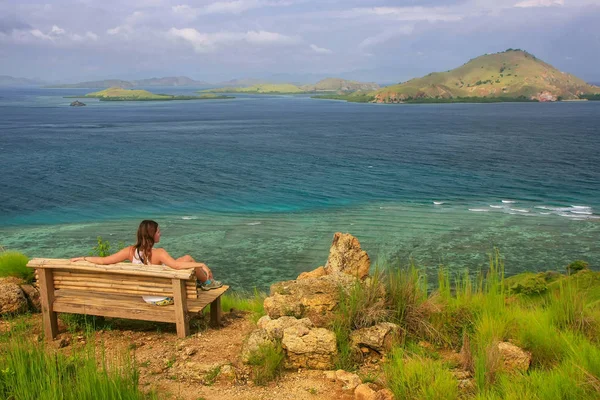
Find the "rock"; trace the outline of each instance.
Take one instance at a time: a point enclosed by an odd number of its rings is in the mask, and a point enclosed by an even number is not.
[[[503,366],[504,370],[510,372],[515,371],[522,372],[526,372],[529,368],[531,361],[531,354],[508,342],[499,342],[496,347],[503,362]]]
[[[375,400],[394,400],[395,396],[394,395],[390,389],[385,388],[378,391],[375,396]]]
[[[325,268],[327,274],[331,274],[339,272],[356,277],[362,280],[368,276],[370,265],[370,259],[367,253],[361,249],[358,239],[351,235],[338,232],[334,235],[328,259]]]
[[[362,383],[360,377],[356,374],[351,373],[340,369],[335,372],[336,380],[344,383],[343,390],[353,390]]]
[[[27,311],[28,307],[28,303],[23,291],[17,283],[14,283],[9,280],[3,280],[0,284],[0,314],[16,314]]]
[[[364,347],[365,346],[380,353],[385,352],[390,350],[392,345],[400,338],[401,332],[401,328],[395,324],[387,322],[383,322],[368,328],[363,328],[352,332],[350,336],[351,342],[356,346]]]
[[[325,378],[330,381],[333,382],[337,381],[336,380],[336,371],[325,371],[324,374]]]
[[[219,380],[223,379],[231,382],[235,380],[237,375],[236,372],[235,368],[231,365],[227,364],[220,367]]]
[[[332,369],[334,358],[337,352],[336,338],[334,332],[323,328],[316,328],[308,330],[306,327],[296,326],[284,330],[284,334],[282,340],[282,346],[286,351],[285,367],[292,369],[303,368],[325,370]]]
[[[40,297],[39,290],[33,286],[28,284],[23,284],[20,286],[28,301],[29,305],[31,309],[37,312],[41,312],[41,302]]]
[[[85,106],[86,106],[86,104],[77,100],[75,101],[71,103],[70,102],[70,106],[78,107]]]
[[[188,358],[197,353],[197,349],[192,347],[187,347],[183,349],[182,354],[184,358]]]
[[[259,329],[252,332],[242,347],[241,358],[244,363],[247,363],[251,354],[259,349],[260,346],[266,344],[274,344],[273,340],[269,336],[265,329]]]
[[[284,329],[302,327],[305,329],[312,329],[314,326],[310,319],[306,318],[300,319],[294,318],[296,317],[283,316],[277,319],[272,319],[268,316],[262,316],[257,323],[258,328],[266,331],[269,338],[279,340],[283,338]]]
[[[321,266],[312,271],[306,272],[301,273],[297,278],[297,280],[299,280],[311,278],[317,278],[321,276],[327,275],[327,273],[323,266]]]
[[[53,341],[53,343],[56,348],[62,348],[67,347],[70,343],[70,339],[66,337],[61,337],[57,339]]]
[[[374,384],[370,383],[364,383],[366,384],[361,384],[357,386],[354,392],[354,396],[355,400],[373,400],[375,399],[376,391],[376,387]]]
[[[292,316],[298,318],[309,318],[317,327],[326,327],[333,318],[333,311],[339,302],[340,288],[347,290],[356,282],[356,278],[348,275],[339,274],[276,283],[271,286],[271,296],[264,300],[264,309],[271,319],[275,319],[285,316]]]

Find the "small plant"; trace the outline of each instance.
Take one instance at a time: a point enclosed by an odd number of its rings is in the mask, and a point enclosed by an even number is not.
[[[219,375],[221,371],[221,366],[217,366],[209,370],[206,374],[204,378],[204,384],[208,386],[212,386],[215,382]]]
[[[280,343],[274,344],[270,343],[266,343],[259,346],[258,349],[251,352],[248,358],[248,364],[252,366],[253,374],[253,381],[256,385],[263,386],[275,379],[281,374],[282,367],[282,363],[284,359],[284,353]]]
[[[97,245],[93,247],[93,248],[92,252],[90,252],[89,256],[94,256],[105,257],[111,254],[110,251],[110,244],[107,240],[103,240],[101,236],[97,236]]]
[[[17,252],[5,251],[0,253],[0,277],[5,277],[12,276],[20,278],[28,282],[32,282],[34,275],[34,270],[26,267],[28,260],[26,256]]]
[[[577,260],[575,261],[570,263],[567,267],[567,272],[571,275],[575,274],[580,271],[588,268],[590,264],[585,261],[581,260]]]
[[[528,295],[536,295],[545,292],[548,288],[546,281],[542,275],[538,274],[539,275],[528,276],[512,285],[509,290],[513,293]]]

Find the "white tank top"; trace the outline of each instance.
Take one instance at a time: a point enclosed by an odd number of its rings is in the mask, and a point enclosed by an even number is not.
[[[143,256],[143,253],[140,254],[139,250],[134,248],[134,254],[132,260],[132,264],[144,264],[142,260]],[[143,300],[148,303],[152,303],[165,300],[168,297],[154,296],[142,296]]]

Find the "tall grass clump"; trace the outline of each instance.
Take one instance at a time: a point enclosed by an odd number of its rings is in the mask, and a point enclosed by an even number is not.
[[[266,294],[255,289],[252,295],[248,295],[243,293],[235,293],[231,294],[225,293],[221,296],[221,308],[225,311],[237,310],[251,313],[251,320],[256,323],[265,313],[263,304],[266,297]]]
[[[26,256],[20,253],[11,251],[5,251],[0,253],[0,277],[7,277],[12,276],[20,278],[28,282],[32,282],[34,275],[34,270],[26,267],[28,260]]]
[[[445,369],[441,361],[434,360],[417,356],[409,358],[405,357],[404,351],[400,348],[396,347],[390,353],[388,359],[383,368],[386,383],[397,399],[412,399],[451,400],[459,398],[458,387],[458,382],[447,369]]]
[[[388,320],[392,312],[386,307],[385,286],[381,283],[382,275],[377,268],[372,277],[364,283],[357,281],[349,288],[340,287],[338,295],[339,303],[334,313],[334,317],[330,327],[336,336],[338,352],[336,363],[336,368],[340,369],[351,370],[355,369],[358,357],[350,341],[350,331],[372,326],[380,322]]]
[[[82,349],[75,349],[68,355],[57,353],[45,348],[43,344],[33,344],[15,335],[11,340],[4,343],[0,355],[0,397],[5,399],[34,400],[40,399],[51,400],[107,399],[131,400],[146,399],[150,397],[142,393],[138,387],[139,374],[134,361],[127,357],[111,361],[110,368],[104,356],[97,357],[94,345],[89,345]]]
[[[284,353],[280,343],[263,343],[255,350],[250,353],[248,357],[248,364],[252,366],[252,379],[255,384],[262,386],[275,379],[280,376],[283,367]]]

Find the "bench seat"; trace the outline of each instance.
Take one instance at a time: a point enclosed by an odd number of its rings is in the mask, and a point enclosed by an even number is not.
[[[122,263],[107,265],[98,265],[85,261],[74,262],[64,259],[34,258],[26,266],[35,269],[39,284],[45,335],[49,339],[55,338],[58,332],[56,312],[60,312],[152,321],[176,323],[178,337],[186,337],[189,333],[189,320],[192,315],[202,311],[206,306],[210,305],[211,325],[220,326],[221,311],[220,296],[230,287],[226,286],[205,292],[196,288],[196,279],[193,269],[177,270],[165,266]],[[174,305],[158,306],[146,303],[141,297],[150,295],[174,298]]]

